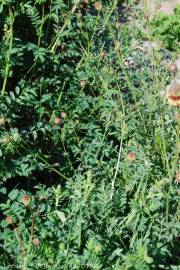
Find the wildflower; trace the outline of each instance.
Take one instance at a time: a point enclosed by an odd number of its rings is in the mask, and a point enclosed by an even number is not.
[[[40,244],[40,240],[38,238],[34,238],[32,242],[33,242],[34,246],[39,246]]]
[[[175,178],[175,182],[179,184],[180,182],[180,172],[177,172]]]
[[[55,125],[59,125],[61,122],[61,118],[59,117],[55,117],[54,122]]]
[[[80,83],[81,88],[84,88],[86,86],[87,82],[86,80],[81,80]]]
[[[120,46],[121,48],[120,43],[119,41],[115,41],[115,52],[119,52],[120,50]]]
[[[5,125],[5,121],[6,121],[4,117],[0,117],[0,126],[1,126]]]
[[[168,100],[169,105],[174,106],[180,106],[180,83],[176,81],[175,81],[167,87],[166,96]]]
[[[25,206],[28,206],[30,203],[30,196],[27,194],[26,193],[23,197],[22,202]]]
[[[6,222],[9,224],[13,224],[13,220],[12,216],[7,216],[6,218]]]
[[[120,22],[116,22],[115,26],[117,30],[118,29],[119,29],[121,25]]]
[[[100,2],[95,2],[94,4],[94,8],[95,7],[97,11],[101,11],[103,6],[102,7],[102,3]]]
[[[169,70],[173,73],[176,73],[177,71],[177,65],[176,64],[172,64],[169,66]]]
[[[133,163],[136,159],[136,154],[133,152],[129,152],[126,157],[126,160],[131,163]]]

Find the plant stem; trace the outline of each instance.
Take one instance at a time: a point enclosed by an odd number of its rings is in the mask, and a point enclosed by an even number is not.
[[[11,51],[13,43],[13,28],[14,20],[14,16],[12,12],[11,8],[9,8],[10,25],[9,34],[9,47],[7,52],[6,61],[5,74],[2,88],[1,93],[2,97],[5,93],[7,82],[8,77],[10,69],[11,61]]]

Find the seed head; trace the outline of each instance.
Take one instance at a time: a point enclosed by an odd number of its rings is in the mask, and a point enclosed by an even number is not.
[[[144,15],[144,19],[148,20],[150,17],[150,16],[149,12],[145,12]]]
[[[6,218],[6,222],[9,224],[13,224],[13,220],[12,216],[7,216]]]
[[[85,80],[81,80],[80,83],[81,88],[83,88],[87,85],[87,81]]]
[[[121,46],[119,41],[115,41],[115,49],[114,47],[115,51],[116,52],[118,52],[116,53],[120,52],[120,50]]]
[[[179,184],[180,182],[180,172],[177,172],[175,178],[175,182]]]
[[[175,81],[167,87],[166,96],[168,100],[169,105],[179,107],[180,105],[180,84],[176,81]]]
[[[104,58],[106,54],[103,50],[102,52],[100,52],[99,56],[100,54],[100,58]]]
[[[1,126],[5,125],[6,119],[4,117],[0,117],[0,126]]]
[[[97,11],[101,11],[103,7],[101,2],[98,2],[98,1],[94,3],[94,7],[95,7]]]
[[[136,154],[133,152],[129,152],[126,157],[126,160],[131,163],[133,163],[136,159]]]
[[[9,144],[10,142],[10,137],[7,135],[5,135],[2,139],[2,143],[5,144]]]
[[[25,206],[28,206],[30,203],[30,196],[27,194],[26,193],[23,197],[22,202]]]

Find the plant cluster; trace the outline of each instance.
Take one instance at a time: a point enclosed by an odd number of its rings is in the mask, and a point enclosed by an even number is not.
[[[0,218],[0,269],[43,270],[47,269],[78,270],[122,270],[179,269],[179,193],[179,133],[180,129],[179,104],[179,90],[172,93],[170,88],[166,97],[162,93],[173,76],[162,63],[163,55],[158,51],[151,51],[148,56],[140,51],[133,40],[140,44],[142,35],[136,25],[130,25],[121,22],[120,7],[121,1],[37,0],[2,0],[0,4],[0,64],[0,87],[1,91],[0,104]],[[126,2],[126,13],[134,5],[132,0]]]
[[[158,14],[151,22],[150,24],[151,26],[152,35],[156,38],[161,40],[164,46],[168,49],[178,51],[180,50],[180,6],[177,6],[177,8],[175,8],[174,13],[171,15],[166,15],[162,13]]]

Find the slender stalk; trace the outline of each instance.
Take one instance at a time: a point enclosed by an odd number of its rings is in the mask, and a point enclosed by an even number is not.
[[[42,33],[43,27],[45,21],[44,12],[44,3],[42,6],[42,15],[41,24],[39,30],[38,46],[39,48],[41,44]]]
[[[31,228],[29,242],[26,254],[27,254],[24,259],[24,263],[22,269],[22,270],[26,270],[27,269],[27,265],[30,251],[31,246],[33,238],[34,230],[35,223],[35,219],[34,214],[30,206],[28,206],[28,208],[30,211],[32,219]]]
[[[111,188],[111,200],[113,197],[114,193],[114,189],[115,183],[119,169],[120,161],[122,150],[122,146],[124,138],[125,123],[124,118],[125,113],[123,100],[121,95],[121,101],[123,113],[122,112],[121,128],[121,137],[119,149],[118,155],[118,159],[117,161],[115,173],[112,181]],[[119,89],[119,86],[118,87]],[[120,89],[119,90],[120,92]]]
[[[9,74],[11,63],[11,52],[13,44],[13,30],[14,18],[14,14],[12,12],[11,8],[9,8],[10,25],[9,34],[9,47],[7,53],[6,59],[5,74],[2,88],[1,93],[2,97],[5,93],[6,89],[7,81]]]

